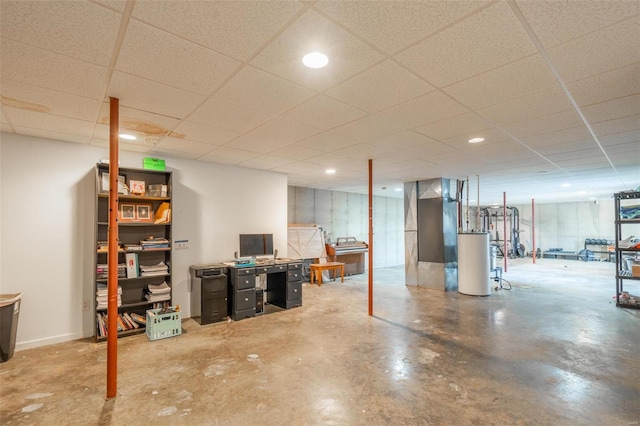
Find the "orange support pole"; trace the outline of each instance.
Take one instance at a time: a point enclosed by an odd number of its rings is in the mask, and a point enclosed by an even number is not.
[[[109,204],[108,227],[108,294],[107,315],[108,319],[107,330],[107,398],[112,398],[116,396],[117,388],[117,324],[118,308],[117,304],[118,272],[118,226],[117,222],[118,202],[118,186],[119,166],[118,161],[119,107],[119,99],[110,97],[110,133],[109,156]]]
[[[504,272],[507,273],[508,261],[508,253],[507,242],[508,244],[507,237],[507,219],[506,196],[506,192],[503,192],[503,226],[504,254]]]
[[[369,271],[368,278],[368,312],[369,316],[373,316],[373,206],[372,183],[372,159],[368,159],[368,192],[369,214],[369,250],[368,267]]]
[[[532,252],[533,264],[537,263],[536,262],[536,254],[535,233],[535,203],[533,198],[531,202],[532,204],[532,211],[531,222],[532,244]]]

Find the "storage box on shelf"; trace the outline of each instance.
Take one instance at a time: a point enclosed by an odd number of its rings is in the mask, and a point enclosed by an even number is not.
[[[119,266],[118,283],[119,289],[118,324],[118,337],[145,332],[144,318],[148,309],[160,308],[171,305],[171,257],[172,253],[171,242],[171,172],[128,168],[119,168],[120,182],[124,181],[124,185],[119,185],[118,204],[118,262]],[[96,246],[95,261],[96,273],[94,283],[96,294],[96,316],[95,341],[106,340],[106,305],[103,300],[107,278],[109,194],[108,187],[105,183],[104,174],[109,172],[108,164],[97,164],[96,169],[96,207],[95,236]],[[129,186],[131,181],[135,182],[139,192],[145,187],[145,195],[130,195]],[[159,188],[167,190],[159,196],[146,190],[150,188]],[[137,317],[140,321],[129,321],[128,317]]]
[[[615,218],[615,248],[616,270],[616,305],[620,307],[640,309],[640,275],[639,266],[636,259],[640,260],[640,238],[636,238],[632,235],[640,235],[640,191],[627,191],[614,194]]]

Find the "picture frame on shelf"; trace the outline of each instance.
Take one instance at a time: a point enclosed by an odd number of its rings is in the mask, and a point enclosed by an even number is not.
[[[146,192],[146,185],[145,181],[135,180],[130,180],[129,183],[129,188],[131,195],[144,196]]]
[[[149,204],[137,204],[136,207],[136,219],[140,221],[151,221],[152,219],[152,212],[151,205]]]
[[[104,193],[109,192],[110,182],[109,178],[110,174],[105,172],[101,174],[100,185],[100,192]],[[122,175],[118,175],[118,194],[123,195],[129,195],[129,189],[125,183],[126,176]]]
[[[119,213],[119,220],[124,222],[128,222],[135,221],[137,216],[136,205],[134,204],[128,204],[124,203],[120,204]]]

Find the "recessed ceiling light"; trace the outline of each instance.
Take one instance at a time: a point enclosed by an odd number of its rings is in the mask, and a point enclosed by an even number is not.
[[[136,136],[130,134],[126,134],[122,133],[123,134],[119,134],[119,137],[126,140],[135,140],[137,139]]]
[[[330,169],[326,169],[325,172],[327,174],[335,174],[336,172],[336,170],[331,168]]]
[[[481,137],[477,137],[468,140],[469,143],[479,143],[484,141],[485,139]]]
[[[571,183],[562,183],[561,187],[562,186],[564,188],[566,188],[571,187]]]
[[[400,188],[395,188],[396,193],[397,192],[400,192],[404,189]]]
[[[328,57],[320,52],[313,52],[307,54],[303,57],[302,61],[304,65],[310,68],[314,68],[315,69],[325,67],[328,63]]]

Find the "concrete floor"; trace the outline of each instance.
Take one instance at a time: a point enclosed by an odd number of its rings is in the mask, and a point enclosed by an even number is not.
[[[106,401],[106,345],[83,340],[17,352],[11,360],[0,365],[0,422],[4,425],[128,425],[132,424],[211,425],[531,425],[639,425],[640,419],[640,311],[616,308],[611,299],[615,292],[614,264],[543,259],[533,266],[530,259],[511,266],[505,277],[514,284],[512,291],[498,290],[488,297],[474,297],[404,286],[403,267],[376,269],[374,317],[367,316],[367,276],[351,276],[343,283],[326,283],[321,287],[304,285],[303,307],[240,321],[201,326],[189,319],[183,322],[184,335],[150,343],[144,334],[118,340],[118,397]]]

